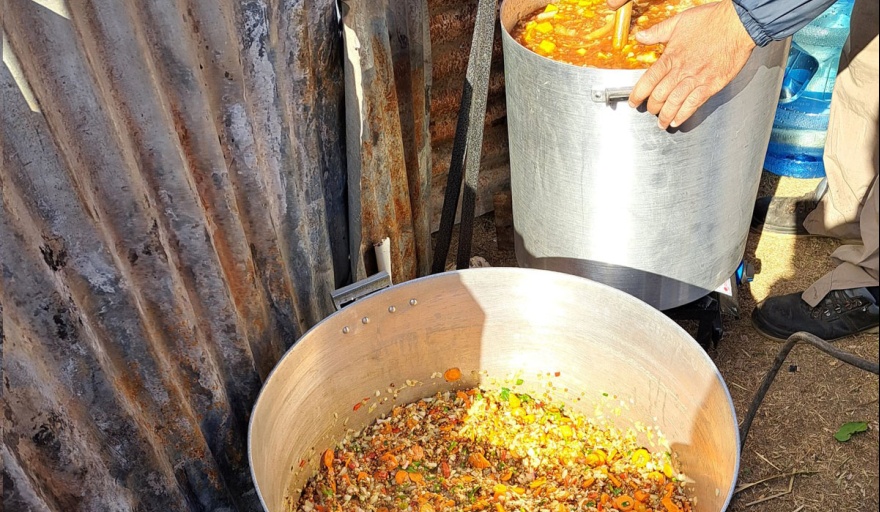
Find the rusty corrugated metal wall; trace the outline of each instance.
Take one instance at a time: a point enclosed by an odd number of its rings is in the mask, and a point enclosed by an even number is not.
[[[342,43],[334,0],[149,0],[0,0],[3,64],[0,68],[0,306],[2,317],[3,424],[1,449],[4,508],[9,511],[258,510],[248,471],[245,442],[248,414],[264,377],[297,336],[331,311],[330,291],[349,278],[343,119]]]

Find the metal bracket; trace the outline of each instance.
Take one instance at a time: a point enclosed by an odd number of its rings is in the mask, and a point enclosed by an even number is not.
[[[624,87],[620,88],[593,89],[590,96],[594,102],[601,103],[611,103],[628,99],[634,87]]]
[[[347,305],[357,300],[380,290],[388,287],[392,284],[391,279],[388,273],[383,270],[371,276],[331,292],[331,296],[336,310],[340,310]]]

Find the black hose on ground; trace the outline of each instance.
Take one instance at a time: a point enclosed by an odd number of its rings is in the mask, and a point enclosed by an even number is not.
[[[789,337],[776,357],[772,366],[765,376],[750,405],[740,429],[740,442],[741,450],[744,445],[752,423],[763,400],[774,379],[789,353],[798,342],[806,342],[841,361],[874,374],[880,374],[880,364],[866,360],[848,352],[839,349],[828,342],[816,336],[806,332],[798,332]]]

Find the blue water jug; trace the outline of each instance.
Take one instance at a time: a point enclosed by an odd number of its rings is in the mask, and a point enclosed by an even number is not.
[[[794,34],[767,153],[765,158],[764,169],[777,175],[799,178],[817,178],[825,175],[823,156],[832,90],[837,74],[840,53],[849,34],[850,17],[854,0],[839,0],[817,18]]]

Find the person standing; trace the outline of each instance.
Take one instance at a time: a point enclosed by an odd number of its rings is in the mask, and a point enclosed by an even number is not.
[[[768,197],[757,199],[752,223],[754,228],[796,236],[828,236],[846,241],[831,256],[836,267],[803,292],[770,297],[758,304],[752,314],[752,324],[760,334],[783,341],[795,332],[806,331],[830,341],[863,332],[877,332],[880,321],[878,306],[878,138],[878,3],[874,0],[854,0],[850,33],[841,55],[839,72],[833,90],[824,159],[827,179],[827,192],[798,198]],[[657,115],[660,129],[682,125],[703,103],[726,86],[742,69],[755,47],[788,37],[824,12],[835,0],[721,0],[692,8],[634,35],[641,44],[666,44],[664,52],[635,85],[628,102],[634,108],[644,103],[648,112]],[[626,0],[606,0],[611,9],[624,4]]]

